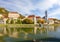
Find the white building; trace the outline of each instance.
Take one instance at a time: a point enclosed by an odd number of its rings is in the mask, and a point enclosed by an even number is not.
[[[49,24],[54,24],[54,22],[53,18],[49,18],[48,20]]]
[[[0,24],[6,24],[6,22],[8,18],[9,17],[5,15],[7,14],[0,14]]]
[[[20,17],[19,13],[15,12],[9,12],[8,16],[10,20],[11,19],[16,19]]]
[[[0,14],[0,24],[4,24],[3,16],[4,15]]]
[[[0,14],[0,18],[3,18],[3,16],[4,15]]]
[[[36,16],[34,15],[30,15],[27,17],[31,20],[35,22],[33,23],[36,24],[37,23],[36,19]]]

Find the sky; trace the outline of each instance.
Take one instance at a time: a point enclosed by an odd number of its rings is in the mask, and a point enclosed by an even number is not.
[[[21,14],[26,16],[27,15],[34,15],[43,17],[45,14],[45,10],[47,10],[48,14],[48,18],[55,18],[60,19],[60,0],[0,0],[0,7],[2,7],[8,10],[9,11],[13,12],[17,12]]]

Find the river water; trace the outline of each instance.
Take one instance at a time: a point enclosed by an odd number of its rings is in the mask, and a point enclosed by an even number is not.
[[[40,28],[36,27],[32,28],[28,27],[30,28],[11,28],[3,27],[5,28],[1,27],[0,28],[0,42],[60,42],[60,26],[46,26],[43,28],[38,27]]]

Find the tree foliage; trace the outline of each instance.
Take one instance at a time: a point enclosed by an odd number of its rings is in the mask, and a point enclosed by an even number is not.
[[[10,24],[14,24],[14,20],[12,19],[10,22]]]
[[[41,23],[41,20],[37,20],[37,23]]]
[[[42,21],[41,19],[41,23],[44,24],[45,22],[44,18]]]
[[[0,14],[8,14],[9,12],[4,8],[0,8]]]
[[[41,24],[45,23],[45,20],[37,20],[37,23],[43,23]]]
[[[18,18],[22,19],[26,17],[20,14],[20,17]]]
[[[16,24],[22,24],[22,21],[19,19],[18,18]]]
[[[25,19],[21,22],[24,24],[33,24],[33,21],[29,19]]]
[[[7,19],[6,21],[7,25],[9,23],[9,19]]]

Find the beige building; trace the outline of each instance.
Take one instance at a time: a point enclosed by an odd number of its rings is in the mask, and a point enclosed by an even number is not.
[[[0,14],[0,24],[6,24],[6,21],[8,17],[7,18],[6,14]]]
[[[11,19],[16,19],[20,17],[19,13],[15,12],[9,12],[8,16],[10,20]]]
[[[48,18],[49,25],[50,24],[54,24],[54,22],[53,18]]]
[[[34,21],[34,19],[35,15],[29,15],[28,18]]]
[[[4,15],[0,14],[0,24],[4,24],[3,16]]]
[[[36,19],[36,16],[34,15],[30,15],[27,17],[31,20],[35,22],[33,23],[36,24],[37,23]]]
[[[36,20],[40,20],[42,18],[40,16],[36,16]]]
[[[0,19],[4,17],[2,16],[4,15],[0,14]]]
[[[8,20],[8,15],[4,14],[3,15],[4,24],[6,24],[7,18]]]
[[[29,14],[28,18],[34,21],[34,24],[37,24],[37,20],[40,20],[42,18],[40,16],[30,15]]]

